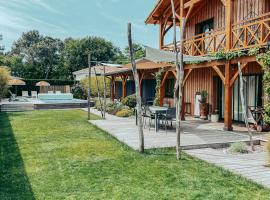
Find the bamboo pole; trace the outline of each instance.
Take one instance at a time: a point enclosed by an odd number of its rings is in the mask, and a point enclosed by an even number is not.
[[[132,66],[132,70],[135,82],[136,95],[137,109],[138,124],[139,138],[139,149],[140,153],[143,153],[144,151],[144,142],[143,125],[142,118],[141,97],[140,84],[138,72],[137,70],[135,61],[133,57],[133,49],[132,38],[131,23],[128,23],[128,40],[130,55]]]
[[[244,116],[245,124],[248,130],[248,132],[250,139],[250,144],[252,151],[255,151],[253,137],[252,133],[249,126],[247,113],[246,111],[247,109],[244,96],[244,85],[242,72],[241,68],[241,64],[239,61],[238,64],[239,75],[240,83],[240,94],[242,110]]]
[[[99,102],[101,107],[101,110],[100,110],[102,118],[104,118],[103,108],[103,104],[102,104],[100,92],[99,83],[97,77],[97,75],[95,67],[93,68],[94,70],[95,76],[97,89],[98,97]]]
[[[104,94],[104,104],[103,109],[104,107],[103,113],[104,117],[103,115],[104,119],[106,118],[105,114],[106,116],[106,92],[107,94],[106,87],[106,78],[105,73],[106,69],[105,71],[105,67],[103,64],[103,80],[104,84],[103,82]]]
[[[180,48],[178,53],[178,50],[176,36],[176,13],[175,9],[174,2],[175,1],[171,0],[171,4],[173,17],[173,40],[175,56],[175,62],[177,75],[176,80],[174,95],[174,99],[176,108],[176,133],[177,135],[176,140],[177,138],[176,145],[176,154],[177,160],[181,160],[181,120],[180,118],[182,106],[182,96],[183,96],[182,92],[183,88],[182,88],[184,76],[184,72],[183,53],[183,41],[184,37],[185,23],[186,22],[181,13],[180,36]],[[179,8],[182,9],[184,8]]]
[[[88,70],[89,68],[88,73],[88,120],[92,119],[91,118],[90,110],[91,104],[91,55],[89,52],[88,57]]]

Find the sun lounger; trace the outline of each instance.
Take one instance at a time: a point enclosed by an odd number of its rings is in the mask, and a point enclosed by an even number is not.
[[[37,98],[38,97],[37,92],[38,91],[31,91],[31,97],[33,98]]]
[[[22,97],[24,97],[28,98],[29,96],[28,91],[22,91]]]
[[[48,94],[53,94],[55,92],[51,91],[48,91]]]
[[[54,93],[58,94],[61,94],[61,91],[57,91]]]

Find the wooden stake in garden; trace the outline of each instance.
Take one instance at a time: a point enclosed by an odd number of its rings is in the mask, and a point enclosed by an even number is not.
[[[90,117],[91,98],[91,54],[88,54],[88,68],[89,66],[88,70],[89,74],[88,72],[88,120],[92,119]]]
[[[182,88],[184,76],[184,72],[183,51],[183,43],[185,26],[186,20],[183,16],[183,13],[181,13],[180,20],[180,47],[178,51],[176,36],[176,13],[175,9],[174,2],[175,1],[171,0],[171,4],[173,17],[173,35],[174,33],[173,40],[175,56],[175,63],[177,75],[176,79],[174,95],[174,100],[176,108],[176,132],[177,136],[176,147],[176,154],[177,160],[181,160],[181,122],[180,118],[182,106]],[[180,6],[181,7],[183,6],[183,1],[180,2],[182,2]]]
[[[255,151],[253,137],[252,133],[249,126],[247,113],[246,111],[247,109],[244,96],[244,84],[242,72],[241,68],[241,64],[242,63],[238,62],[239,77],[240,83],[240,94],[242,110],[244,117],[246,127],[247,127],[250,139],[250,144],[252,151]]]
[[[135,61],[133,57],[133,49],[132,38],[131,23],[128,23],[128,40],[130,55],[131,62],[132,66],[132,70],[135,82],[136,97],[137,107],[138,124],[139,138],[139,150],[142,154],[144,151],[144,142],[143,125],[142,118],[141,97],[140,86],[139,82],[139,78],[137,70]]]
[[[104,117],[103,115],[104,119],[106,118],[105,114],[106,116],[106,93],[107,93],[106,89],[107,91],[106,86],[106,78],[105,74],[106,70],[105,69],[105,65],[103,65],[103,84],[104,92],[103,90],[104,94],[104,99],[103,104],[104,102],[103,109],[104,107],[103,113]]]
[[[93,70],[94,69],[95,76],[97,89],[98,97],[98,98],[100,105],[101,109],[100,110],[102,118],[104,118],[104,110],[103,105],[101,99],[100,89],[98,80],[97,76],[96,69],[94,66]]]

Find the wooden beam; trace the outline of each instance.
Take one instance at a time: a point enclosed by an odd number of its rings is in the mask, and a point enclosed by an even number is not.
[[[212,66],[213,70],[214,69],[221,79],[223,83],[224,85],[225,83],[225,77],[221,71],[218,67],[219,66]]]
[[[221,1],[224,6],[226,6],[227,2],[227,0],[221,0]]]
[[[113,103],[115,99],[115,78],[116,77],[112,76],[111,83],[111,99]]]
[[[232,30],[233,16],[232,17],[233,13],[233,5],[232,0],[226,0],[225,11],[226,12],[225,17],[225,23],[226,29],[225,27],[226,37],[226,49],[228,52],[231,48],[231,34]]]
[[[176,71],[174,69],[172,72],[175,78],[177,77]]]
[[[186,83],[186,82],[188,79],[190,75],[193,70],[194,69],[189,69],[185,77],[183,82],[183,86],[181,87],[184,87]]]
[[[122,79],[122,99],[123,99],[127,96],[126,87],[127,76],[123,76],[121,77]]]
[[[234,84],[234,83],[238,77],[239,75],[239,70],[237,70],[237,71],[231,79],[230,82],[230,83],[231,88]],[[245,69],[243,68],[245,68],[248,66],[248,62],[246,62],[242,64],[241,67],[241,71]]]
[[[145,76],[145,72],[143,71],[140,77],[138,78],[140,78],[140,82],[139,82],[141,86],[144,76]]]
[[[192,6],[193,5],[198,3],[202,1],[203,0],[192,0],[188,1],[188,2],[184,4],[184,9],[186,9]]]
[[[161,85],[162,87],[164,85],[169,74],[169,70],[168,72],[167,70],[162,80]]]

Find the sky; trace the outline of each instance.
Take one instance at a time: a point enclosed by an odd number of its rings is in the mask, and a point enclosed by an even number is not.
[[[134,42],[136,42],[154,47],[158,47],[158,26],[150,25],[145,25],[144,21],[156,4],[156,0],[0,0],[0,33],[3,35],[3,39],[0,43],[6,47],[6,51],[10,50],[12,43],[20,37],[22,33],[31,30],[38,30],[41,34],[56,37],[63,39],[68,37],[79,38],[87,36],[99,36],[111,41],[118,47],[123,48],[127,45],[127,23],[131,22],[132,26]]]

